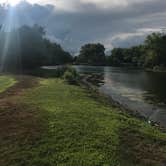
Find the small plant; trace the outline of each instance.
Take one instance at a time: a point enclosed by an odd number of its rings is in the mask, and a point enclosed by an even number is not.
[[[64,74],[63,76],[63,80],[64,78],[68,83],[72,84],[76,84],[77,83],[79,79],[79,75],[75,69],[71,67],[67,67],[67,69]]]

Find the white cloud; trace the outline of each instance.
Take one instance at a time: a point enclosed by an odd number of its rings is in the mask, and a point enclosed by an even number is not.
[[[140,32],[141,34],[141,32],[145,34],[150,33],[156,32],[160,32],[166,28],[162,27],[164,28],[161,27],[159,28],[142,28],[137,30],[137,32]]]
[[[35,4],[36,3],[45,5],[46,4],[50,4],[55,5],[57,9],[67,11],[72,11],[87,10],[88,6],[88,5],[92,5],[97,8],[100,9],[104,10],[108,10],[113,8],[117,8],[115,9],[119,10],[124,7],[126,7],[133,4],[146,3],[144,2],[156,1],[154,0],[24,0],[33,4]],[[8,2],[12,4],[15,4],[21,1],[25,1],[23,0],[0,0],[0,3]]]
[[[117,34],[109,39],[111,40],[109,41],[115,42],[113,41],[119,40],[121,41],[126,40],[130,38],[142,36],[145,36],[154,32],[161,32],[162,28],[139,28],[141,29],[137,29],[135,32],[129,33],[121,33]]]
[[[144,36],[146,34],[142,32],[136,32],[134,33],[121,33],[117,34],[110,39],[113,43],[115,41],[118,40],[122,40],[120,41],[125,40],[129,38],[140,36]]]
[[[57,7],[62,9],[66,9],[70,10],[71,8],[73,9],[78,7],[78,4],[92,4],[99,8],[109,9],[110,8],[121,7],[125,7],[129,5],[139,3],[143,3],[152,1],[156,1],[154,0],[27,0],[32,3],[37,3],[46,4],[48,3],[53,4]]]
[[[128,5],[128,4],[127,0],[81,0],[82,3],[89,3],[94,4],[98,7],[106,9],[109,8],[120,7],[120,6],[124,7]]]

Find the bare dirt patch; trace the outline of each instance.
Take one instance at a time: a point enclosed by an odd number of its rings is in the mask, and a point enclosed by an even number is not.
[[[122,145],[121,147],[121,151],[123,154],[122,159],[123,157],[124,161],[130,161],[136,165],[134,166],[165,166],[166,160],[166,141],[164,140],[157,140],[154,138],[149,138],[145,135],[140,134],[142,133],[131,131],[133,130],[128,129],[125,129],[121,130],[120,144]]]
[[[37,79],[29,76],[17,76],[18,83],[4,92],[0,94],[0,165],[5,166],[3,165],[8,165],[8,158],[10,158],[11,154],[11,146],[17,147],[20,146],[28,141],[29,142],[33,141],[39,138],[40,136],[42,125],[39,124],[41,124],[41,120],[39,116],[39,110],[36,108],[32,106],[32,107],[23,103],[19,101],[19,96],[23,95],[25,93],[23,93],[27,88],[31,88],[37,85],[38,82]],[[13,147],[13,154],[14,152],[15,151]]]

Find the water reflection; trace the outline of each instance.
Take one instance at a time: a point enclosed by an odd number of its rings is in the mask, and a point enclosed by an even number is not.
[[[161,124],[166,126],[166,73],[160,73],[146,72],[142,70],[127,68],[121,68],[105,67],[83,66],[75,66],[78,71],[82,73],[100,73],[104,75],[104,85],[102,85],[99,89],[99,90],[108,95],[109,95],[115,100],[122,104],[131,109],[137,110],[138,111],[143,115],[154,121],[158,121]]]

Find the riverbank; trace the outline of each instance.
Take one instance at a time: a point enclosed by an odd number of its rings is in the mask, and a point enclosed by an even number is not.
[[[136,70],[134,69],[141,70],[149,72],[158,72],[161,73],[159,72],[163,73],[161,72],[165,73],[166,71],[166,67],[164,67],[156,66],[152,68],[140,67],[132,65],[127,64],[127,65],[114,66],[108,65],[92,65],[88,64],[90,65],[86,64],[72,64],[75,66],[85,66],[89,67],[87,66],[100,67],[111,67],[122,68],[127,69],[125,68],[132,69]]]
[[[60,165],[73,165],[71,166],[80,165],[84,166],[105,165],[113,166],[118,165],[126,166],[135,165],[146,166],[148,165],[155,166],[159,165],[164,166],[166,161],[166,134],[124,112],[119,108],[107,103],[105,99],[101,100],[90,91],[87,88],[68,84],[61,79],[43,79],[35,77],[24,76],[21,80],[10,88],[10,94],[8,91],[4,92],[0,107],[1,114],[0,115],[0,165],[4,166],[8,165],[17,166],[26,165],[30,166],[47,165],[51,166]]]
[[[150,69],[152,68],[145,68],[145,71],[150,72],[155,72],[162,73],[166,73],[166,68],[164,67],[165,68],[161,67],[153,67],[155,68]]]
[[[89,89],[90,91],[94,92],[94,95],[96,95],[100,98],[98,99],[101,100],[103,99],[107,101],[107,103],[109,103],[114,106],[117,107],[122,110],[128,114],[130,114],[132,116],[144,121],[145,123],[149,123],[151,125],[156,127],[161,130],[165,132],[166,130],[166,126],[161,125],[159,122],[154,121],[147,119],[149,118],[141,114],[141,113],[136,110],[132,109],[131,109],[125,105],[124,105],[113,99],[110,95],[106,95],[106,94],[99,91],[98,88],[102,83],[103,85],[103,79],[102,75],[98,74],[91,74],[87,75],[87,74],[82,76],[81,83]]]

